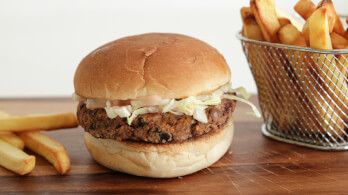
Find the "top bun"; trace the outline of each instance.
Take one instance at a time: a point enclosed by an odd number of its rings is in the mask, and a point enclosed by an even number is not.
[[[216,89],[230,81],[231,73],[229,68],[224,58],[216,49],[205,43],[197,39],[179,34],[157,33],[144,34],[122,38],[106,44],[98,48],[86,56],[80,63],[76,71],[74,80],[75,92],[78,95],[86,98],[90,98],[110,100],[126,100],[151,95],[157,95],[163,98],[182,98],[206,93]]]

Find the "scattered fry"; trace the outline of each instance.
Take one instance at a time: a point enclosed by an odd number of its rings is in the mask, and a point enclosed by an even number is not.
[[[10,132],[0,132],[0,139],[1,139],[6,142],[15,147],[22,150],[24,149],[24,141],[14,133]]]
[[[0,118],[0,131],[13,131],[17,132],[26,131],[45,130],[49,130],[65,128],[76,127],[77,125],[77,121],[76,116],[72,113],[69,112],[65,113],[52,114],[42,115],[34,115],[16,116],[12,116],[5,118]]]
[[[11,115],[5,112],[0,110],[0,118],[5,118],[10,116]]]
[[[29,148],[29,149],[42,156],[46,159],[52,164],[53,164],[56,169],[58,173],[62,175],[67,174],[70,168],[70,160],[66,151],[63,145],[62,145],[48,136],[40,132],[22,132],[17,134],[24,140],[25,144],[25,146]]]
[[[6,142],[22,150],[24,149],[24,143],[22,139],[15,134],[11,132],[0,132],[0,139],[1,139]],[[10,114],[7,113],[3,111],[0,111],[0,118],[5,118],[10,117]]]
[[[35,157],[27,154],[21,150],[9,144],[2,140],[0,140],[0,165],[20,175],[23,175],[28,173],[32,171],[35,166]]]

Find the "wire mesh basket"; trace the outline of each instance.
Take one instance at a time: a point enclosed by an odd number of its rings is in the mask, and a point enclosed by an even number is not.
[[[278,44],[252,40],[244,37],[239,32],[236,37],[241,40],[242,47],[257,86],[259,101],[264,121],[262,128],[263,134],[274,139],[285,142],[318,149],[329,150],[348,150],[348,81],[347,77],[348,69],[348,50],[322,50]]]

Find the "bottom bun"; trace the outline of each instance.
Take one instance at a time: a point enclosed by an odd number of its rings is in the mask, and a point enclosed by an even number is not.
[[[108,168],[118,171],[134,175],[140,176],[160,178],[169,178],[187,175],[196,172],[209,166],[221,158],[229,148],[232,141],[234,129],[233,126],[233,121],[231,118],[229,124],[219,132],[208,135],[195,138],[184,142],[164,144],[156,144],[128,141],[118,141],[111,139],[102,139],[93,137],[92,135],[86,132],[84,137],[87,148],[89,152],[96,161]]]

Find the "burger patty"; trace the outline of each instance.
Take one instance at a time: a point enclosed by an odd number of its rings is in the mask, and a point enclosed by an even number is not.
[[[199,136],[216,132],[224,128],[224,127],[232,117],[236,104],[234,100],[223,99],[220,105],[210,106],[206,109],[206,114],[208,119],[208,123],[203,123],[196,120],[191,116],[185,115],[177,115],[170,113],[150,113],[137,116],[133,121],[131,125],[127,125],[127,119],[118,117],[112,119],[108,118],[106,112],[103,108],[91,109],[87,109],[85,104],[81,103],[78,105],[77,116],[79,123],[85,130],[95,137],[99,138],[108,139],[140,141],[153,143],[157,143],[180,142]]]

